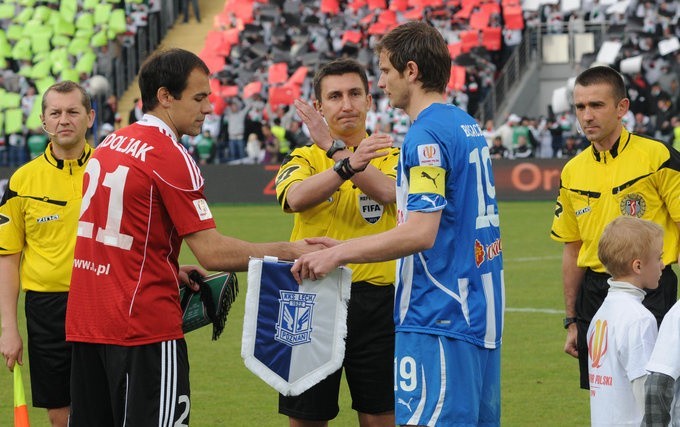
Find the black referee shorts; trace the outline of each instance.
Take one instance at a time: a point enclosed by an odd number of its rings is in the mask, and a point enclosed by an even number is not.
[[[39,292],[27,291],[25,298],[25,310],[27,325],[29,365],[33,407],[52,409],[69,406],[70,402],[71,345],[65,341],[65,317],[68,292]]]
[[[611,276],[605,273],[600,273],[587,269],[576,300],[577,330],[577,344],[580,374],[580,388],[589,390],[587,332],[591,320],[605,299],[609,288],[607,281]],[[664,316],[677,301],[677,276],[669,264],[663,271],[657,289],[648,290],[642,304],[650,310],[655,317],[659,326]]]
[[[343,364],[352,400],[352,408],[360,413],[377,414],[394,411],[394,378],[393,374],[394,356],[394,322],[393,318],[394,296],[394,286],[377,286],[364,282],[354,282],[352,286],[348,310],[346,348]],[[279,413],[299,419],[323,421],[334,419],[339,411],[338,400],[342,368],[298,396],[279,396]]]

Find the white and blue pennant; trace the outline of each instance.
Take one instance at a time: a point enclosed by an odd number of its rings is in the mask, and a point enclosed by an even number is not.
[[[268,384],[284,395],[299,395],[342,366],[345,347],[347,308],[351,286],[351,270],[344,267],[338,268],[320,281],[305,281],[299,286],[290,273],[291,262],[279,262],[276,258],[251,259],[249,264],[247,293],[242,342],[242,354],[246,367]]]

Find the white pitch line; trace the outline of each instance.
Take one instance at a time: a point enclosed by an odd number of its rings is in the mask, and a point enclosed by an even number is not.
[[[533,313],[556,314],[563,314],[564,312],[563,310],[559,310],[546,308],[516,308],[506,307],[505,310],[507,312],[522,312]]]

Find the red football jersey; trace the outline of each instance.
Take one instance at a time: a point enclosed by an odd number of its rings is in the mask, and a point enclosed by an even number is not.
[[[204,180],[196,164],[165,123],[152,115],[145,115],[142,120],[109,135],[96,149],[86,169],[83,184],[83,194],[66,320],[66,340],[128,346],[146,344],[181,338],[183,334],[179,297],[178,256],[183,235],[216,227],[203,193]]]

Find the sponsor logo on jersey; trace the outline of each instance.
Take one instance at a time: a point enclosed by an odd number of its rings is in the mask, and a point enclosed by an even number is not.
[[[195,206],[198,215],[200,220],[205,220],[210,219],[213,217],[206,200],[202,199],[197,199],[199,200],[194,200],[193,203]]]
[[[475,240],[474,248],[475,260],[477,267],[480,267],[481,265],[484,261],[485,260],[484,247],[478,240]]]
[[[591,362],[591,368],[597,368],[601,367],[603,358],[606,354],[608,347],[607,330],[608,328],[606,320],[599,319],[595,321],[595,326],[588,342],[588,350]]]
[[[51,215],[42,217],[37,219],[36,222],[39,223],[43,223],[51,221],[54,221],[59,219],[59,215],[57,214],[53,215]]]
[[[0,215],[0,226],[1,226],[10,222],[10,218],[8,216],[1,214]]]
[[[361,216],[365,219],[368,223],[373,224],[380,220],[384,209],[382,205],[376,202],[368,196],[364,194],[359,194],[359,208]]]
[[[591,211],[591,207],[589,206],[586,207],[578,210],[575,213],[576,216],[579,216],[583,214],[587,213]]]
[[[276,329],[275,340],[290,346],[294,346],[311,342],[312,321],[314,302],[317,294],[281,290],[280,292],[278,321],[276,325]]]
[[[502,253],[502,246],[500,238],[498,238],[490,244],[485,246],[477,240],[475,240],[474,246],[475,262],[478,268],[487,260],[490,261],[492,260]]]
[[[422,166],[441,166],[441,159],[439,146],[436,144],[428,144],[424,145],[420,145],[417,149],[418,153],[419,163]]]
[[[646,203],[643,196],[638,193],[631,193],[626,195],[620,203],[620,210],[622,214],[639,218],[643,216],[646,210]]]

